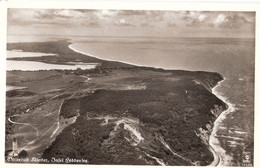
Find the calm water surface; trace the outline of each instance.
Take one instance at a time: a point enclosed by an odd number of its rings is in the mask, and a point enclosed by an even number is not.
[[[52,64],[39,62],[33,61],[23,61],[7,60],[7,71],[17,70],[28,71],[48,70],[76,70],[77,68],[86,69],[92,69],[96,67],[96,64],[82,64],[70,65]]]
[[[254,80],[255,46],[254,39],[246,39],[230,38],[228,39],[208,38],[128,38],[89,37],[85,39],[74,39],[75,44],[70,45],[75,50],[109,60],[115,60],[134,64],[172,69],[177,69],[197,71],[197,70],[218,72],[226,78],[216,90],[220,95],[225,97],[228,102],[232,104],[235,110],[225,115],[217,130],[216,135],[218,141],[217,145],[224,150],[224,155],[231,159],[224,162],[223,164],[229,166],[237,166],[242,165],[243,152],[253,153],[254,123]]]

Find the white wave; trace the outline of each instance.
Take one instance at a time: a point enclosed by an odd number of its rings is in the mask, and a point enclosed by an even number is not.
[[[217,137],[217,132],[220,126],[222,121],[226,118],[226,115],[230,113],[235,111],[235,106],[229,102],[228,102],[226,98],[216,91],[216,90],[224,80],[223,80],[220,82],[212,89],[212,93],[214,94],[220,99],[228,105],[228,109],[221,113],[216,120],[215,120],[213,129],[209,138],[209,143],[212,148],[213,148],[220,158],[219,157],[219,161],[218,166],[229,166],[232,164],[230,163],[233,158],[233,157],[227,154],[225,149],[223,149],[220,145],[220,143]]]

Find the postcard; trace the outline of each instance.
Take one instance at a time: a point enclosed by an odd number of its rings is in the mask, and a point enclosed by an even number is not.
[[[259,3],[185,3],[163,2],[67,1],[58,3],[53,1],[24,3],[30,1],[4,1],[2,6],[5,25],[1,36],[4,40],[2,59],[5,64],[3,71],[4,77],[1,110],[2,118],[2,146],[5,153],[2,164],[6,167],[17,167],[96,166],[198,166],[253,167],[257,166],[257,128],[257,96],[257,52],[259,55]]]

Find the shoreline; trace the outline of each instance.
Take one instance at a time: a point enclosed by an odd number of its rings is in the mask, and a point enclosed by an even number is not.
[[[6,71],[39,71],[44,70],[42,71],[55,70],[77,70],[77,68],[80,68],[84,70],[89,69],[94,69],[96,68],[96,64],[95,63],[85,64],[78,64],[72,65],[74,64],[69,65],[63,64],[59,64],[47,63],[38,61],[34,61],[12,60],[7,60],[6,62],[7,66]],[[25,63],[28,65],[26,66],[21,66],[16,64],[18,63]]]
[[[93,54],[83,52],[78,50],[74,48],[73,49],[73,45],[77,44],[79,43],[69,42],[71,43],[68,47],[75,52],[79,53],[83,55],[99,59],[105,61],[109,61],[122,63],[135,66],[142,67],[149,67],[150,69],[150,66],[143,65],[131,63],[129,62],[121,61],[110,59],[101,58],[101,57],[93,55]],[[170,70],[178,70],[176,69],[167,69],[163,68],[161,69]],[[155,68],[162,68],[160,67],[152,67]]]
[[[235,111],[235,108],[233,104],[232,104],[224,97],[218,92],[216,90],[221,84],[225,79],[221,80],[223,81],[218,82],[218,84],[213,88],[212,89],[212,94],[213,94],[225,103],[228,107],[225,111],[221,112],[214,122],[212,130],[210,134],[208,144],[209,142],[209,148],[212,153],[213,153],[214,157],[214,159],[210,165],[207,166],[231,166],[226,164],[230,162],[232,160],[232,156],[226,154],[226,150],[222,148],[219,144],[219,141],[217,137],[215,137],[216,134],[219,128],[220,123],[225,119],[226,119],[226,115],[230,113]]]
[[[218,129],[219,123],[220,122],[223,120],[223,115],[225,119],[225,115],[222,114],[224,114],[226,111],[227,113],[230,108],[230,106],[226,99],[217,93],[215,89],[220,85],[220,83],[224,81],[225,80],[221,80],[222,78],[214,82],[216,85],[211,89],[212,91],[211,93],[213,94],[221,100],[226,104],[228,105],[228,108],[226,110],[218,112],[219,114],[220,115],[215,115],[216,117],[215,121],[214,119],[214,124],[211,126],[213,127],[211,131],[208,139],[208,143],[210,148],[209,150],[213,153],[214,157],[214,159],[212,163],[210,164],[220,165],[222,161],[222,159],[221,154],[220,154],[218,149],[222,147],[218,147],[218,145],[214,144],[213,141],[218,139],[215,137],[214,136]],[[70,44],[66,46],[73,51],[84,55],[84,56],[97,58],[101,60],[102,61],[108,61],[108,60],[97,57],[93,55],[78,51],[72,47],[70,46],[74,44]],[[129,63],[118,61],[115,62],[125,63],[129,65],[142,66]],[[158,67],[150,66],[144,66],[147,67],[151,68],[156,68]],[[163,68],[159,68],[161,69],[168,70],[164,68]],[[176,70],[174,69],[168,69],[171,70]],[[113,61],[115,60],[111,60],[109,61]],[[222,115],[222,119],[220,119],[221,117]],[[212,140],[212,138],[216,138]],[[185,71],[184,69],[183,71]],[[190,71],[189,69],[188,71]],[[196,72],[198,72],[197,70]],[[220,80],[222,81],[219,81]]]
[[[6,83],[6,92],[16,90],[20,90],[27,89],[27,87],[17,86],[7,85]]]
[[[225,79],[224,77],[224,79],[218,82],[216,86],[212,88],[212,94],[213,94],[218,98],[224,102],[228,107],[226,110],[221,112],[218,116],[214,122],[212,131],[211,131],[208,142],[209,144],[209,149],[213,155],[214,157],[214,159],[211,164],[207,165],[210,166],[224,166],[223,163],[224,161],[224,163],[232,159],[232,157],[228,155],[225,154],[226,151],[218,144],[219,142],[215,135],[218,129],[219,125],[220,122],[226,118],[225,116],[229,113],[234,111],[234,105],[228,102],[225,97],[221,96],[216,90],[216,88],[218,88]],[[70,42],[73,43],[68,46],[71,50],[81,54],[99,59],[106,61],[115,61],[135,66],[146,67],[150,67],[152,66],[140,65],[136,64],[127,62],[114,60],[110,59],[106,59],[87,53],[80,51],[72,47],[76,44],[78,43]],[[166,70],[178,70],[180,69],[176,69],[157,67],[156,66],[152,68],[160,68]],[[193,71],[191,70],[190,70],[187,69],[187,71]],[[195,70],[193,70],[195,72],[197,71]],[[186,69],[181,69],[184,70]],[[217,142],[217,146],[216,144]]]
[[[117,62],[126,64],[139,67],[151,68],[167,70],[171,70],[184,71],[199,72],[199,71],[204,72],[208,72],[215,73],[215,71],[211,71],[209,70],[205,71],[188,69],[180,69],[168,68],[155,66],[151,66],[139,64],[137,64],[129,62],[121,61],[110,59],[103,58],[92,54],[80,51],[73,47],[73,45],[77,44],[81,44],[80,43],[76,43],[72,41],[69,41],[70,45],[69,43],[68,48],[69,48],[75,52],[77,52],[78,53],[86,56],[95,58],[105,61]]]

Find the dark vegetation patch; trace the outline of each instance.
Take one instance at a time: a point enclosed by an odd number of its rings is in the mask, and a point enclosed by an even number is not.
[[[27,91],[17,90],[13,90],[6,92],[6,97],[12,97],[19,96],[17,97],[21,96],[19,97],[26,96],[31,96],[35,95],[35,93]]]
[[[65,99],[61,107],[60,113],[60,117],[61,116],[66,119],[66,118],[70,118],[76,116],[79,112],[80,102],[78,98],[72,98],[70,99]]]
[[[80,140],[73,143],[73,152],[79,148],[82,153],[78,156],[83,156],[94,164],[148,164],[143,160],[138,160],[133,156],[140,155],[149,161],[149,158],[142,153],[145,152],[153,156],[158,156],[160,158],[167,158],[167,162],[172,165],[191,165],[191,163],[173,155],[167,148],[161,151],[162,143],[155,137],[148,137],[148,134],[155,133],[163,138],[166,143],[171,147],[173,151],[186,158],[189,158],[191,162],[199,161],[201,165],[207,165],[213,160],[213,156],[206,146],[202,142],[200,138],[196,136],[195,131],[201,128],[206,129],[205,125],[215,120],[215,116],[209,111],[215,108],[215,105],[222,106],[225,110],[225,104],[203,86],[191,81],[195,78],[190,78],[184,75],[179,75],[180,80],[173,82],[146,79],[147,89],[143,90],[97,90],[91,95],[80,99],[80,116],[74,124],[74,126],[84,128],[84,134],[77,134]],[[104,131],[98,132],[105,127],[99,124],[91,125],[88,124],[94,124],[92,120],[86,120],[89,114],[100,116],[112,115],[122,117],[138,118],[142,127],[147,129],[143,133],[145,140],[144,148],[140,150],[132,150],[130,143],[123,138],[127,136],[124,130],[120,131],[112,138],[110,143],[100,137],[107,139],[111,137],[107,134],[104,135]],[[42,157],[47,155],[56,157],[55,151],[61,150],[56,144],[52,144]],[[60,139],[56,139],[55,143],[62,143],[67,137],[66,129],[60,136]],[[94,145],[88,138],[97,138]],[[60,153],[57,157],[66,157],[68,152],[65,152],[65,156]],[[78,101],[71,101],[73,107]],[[111,125],[107,125],[108,128],[112,129]],[[217,81],[212,81],[215,85]],[[95,156],[92,155],[95,150]],[[168,94],[170,92],[175,94]]]
[[[34,52],[53,53],[59,56],[27,58],[23,58],[29,60],[60,64],[72,61],[79,61],[87,63],[101,63],[101,66],[93,70],[78,70],[72,71],[68,70],[46,71],[41,71],[43,75],[39,72],[7,72],[13,76],[6,81],[10,84],[16,84],[18,78],[20,85],[14,86],[25,86],[34,91],[38,90],[37,94],[41,96],[36,99],[23,97],[24,101],[13,99],[7,101],[7,117],[15,114],[19,114],[23,111],[29,108],[34,108],[49,100],[65,99],[62,106],[60,115],[65,118],[69,118],[74,116],[80,114],[75,123],[67,127],[58,135],[56,139],[43,153],[42,158],[68,158],[87,159],[90,164],[125,164],[129,165],[158,164],[155,160],[145,154],[162,159],[170,165],[192,165],[191,162],[198,161],[200,165],[207,165],[213,160],[213,156],[210,152],[207,147],[195,133],[200,128],[206,129],[206,124],[212,124],[216,117],[209,111],[217,107],[222,110],[226,108],[225,104],[210,92],[212,88],[216,83],[224,78],[219,73],[203,72],[174,71],[145,67],[139,67],[111,61],[105,61],[77,53],[66,47],[70,44],[66,41],[60,41],[56,42],[22,43],[8,44],[8,50],[16,49],[20,49],[27,52]],[[126,139],[131,137],[128,130],[124,129],[123,123],[114,133],[115,122],[109,121],[107,125],[101,125],[105,121],[101,119],[89,119],[89,116],[107,116],[105,115],[115,116],[119,119],[125,117],[138,119],[139,123],[135,125],[139,130],[145,140],[136,146],[131,145]],[[105,88],[103,82],[97,83],[85,84],[83,79],[78,75],[91,74],[91,78],[101,78],[105,76],[112,76],[113,72],[118,73],[118,77],[113,80],[115,86],[120,82],[139,83],[140,81],[146,85],[146,89],[140,90],[109,90],[109,86]],[[175,152],[188,160],[186,160],[174,155],[162,144],[161,140],[164,140],[171,148]],[[91,94],[85,94],[85,88],[91,88],[96,91]],[[9,122],[7,131],[11,132],[12,125]],[[62,89],[61,92],[53,92],[53,89]],[[123,76],[129,72],[132,74],[127,77]],[[75,97],[71,99],[67,97],[73,94]],[[16,79],[17,73],[21,75]]]

